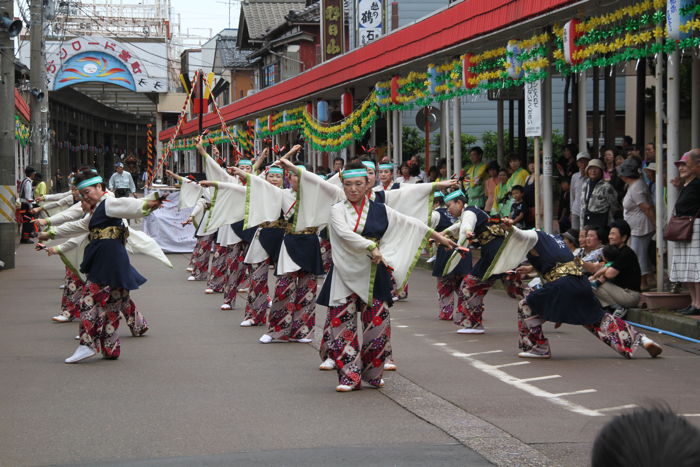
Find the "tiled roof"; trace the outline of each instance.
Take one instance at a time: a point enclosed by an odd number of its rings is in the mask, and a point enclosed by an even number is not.
[[[254,41],[263,39],[266,33],[270,30],[280,25],[286,21],[285,16],[292,10],[304,10],[306,6],[303,1],[296,2],[285,0],[244,0],[241,6],[250,39]]]
[[[248,56],[253,52],[250,50],[241,50],[236,47],[236,38],[221,38],[217,40],[217,47],[216,51],[218,64],[223,68],[238,68],[251,66],[248,60]]]
[[[290,10],[286,16],[287,20],[293,23],[320,23],[320,8],[319,6],[320,2],[317,2],[305,8],[300,10]]]

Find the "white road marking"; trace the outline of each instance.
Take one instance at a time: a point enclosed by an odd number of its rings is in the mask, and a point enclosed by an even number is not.
[[[585,389],[583,390],[574,391],[570,392],[567,392],[555,394],[551,395],[554,397],[559,397],[573,395],[584,394],[597,392],[597,390],[595,389]]]
[[[551,379],[559,378],[562,376],[560,375],[546,375],[548,376],[544,376],[527,378],[520,379],[521,382],[528,382],[544,380]]]
[[[532,363],[528,361],[518,361],[520,362],[506,363],[508,364],[493,365],[493,368],[500,368],[513,366],[526,365]]]
[[[700,417],[700,413],[697,413],[693,414],[681,414],[682,416],[687,417]]]
[[[400,328],[407,328],[410,326],[404,325],[398,325],[395,327]]]
[[[635,404],[626,404],[628,405],[623,405],[619,406],[611,407],[596,409],[600,412],[608,412],[622,410],[634,408],[639,407]]]
[[[488,364],[474,357],[478,355],[501,353],[504,351],[499,350],[471,353],[469,354],[457,351],[447,346],[440,346],[441,349],[455,357],[460,358],[468,362],[473,367],[505,383],[523,391],[531,395],[545,399],[558,406],[575,413],[592,417],[601,416],[605,414],[597,410],[593,410],[564,398],[562,396],[570,393],[556,394],[541,389],[525,381],[510,375],[496,366]],[[584,392],[594,391],[596,390],[584,390]]]
[[[422,337],[426,335],[424,334],[414,334],[414,336],[418,337]]]
[[[436,343],[433,343],[434,346],[444,346],[448,345],[445,343],[440,342]]]

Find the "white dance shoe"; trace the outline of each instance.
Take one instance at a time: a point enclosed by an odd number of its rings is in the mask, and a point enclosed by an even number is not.
[[[206,288],[204,291],[205,294],[213,294],[214,292],[215,291],[211,288]]]
[[[303,338],[299,339],[289,339],[290,342],[305,343],[311,343],[312,341],[312,339],[308,338]]]
[[[247,319],[243,321],[240,324],[241,327],[250,327],[254,325],[254,320],[252,319]],[[270,337],[265,334],[263,337],[266,337],[264,336]],[[261,342],[262,342],[262,338],[261,337]],[[267,343],[268,342],[263,342],[263,343]]]
[[[195,276],[191,275],[187,278],[187,281],[194,281],[196,280]]]
[[[220,306],[220,309],[224,311],[228,311],[232,309],[231,305],[226,303],[225,303]]]
[[[457,333],[464,334],[484,334],[485,332],[483,326],[479,325],[479,326],[472,328],[462,328],[457,331]]]
[[[647,337],[644,334],[641,338],[641,343],[644,348],[649,354],[653,358],[655,358],[662,353],[663,349],[659,344]]]
[[[53,322],[61,323],[70,322],[70,319],[62,315],[58,315],[51,318]]]
[[[65,363],[77,363],[93,356],[97,353],[94,350],[87,346],[83,345],[79,345],[78,347],[72,355],[66,359],[65,358]]]
[[[188,272],[193,272],[194,268],[190,266],[191,267],[187,267],[186,270]]]
[[[273,338],[267,334],[263,334],[259,339],[259,342],[265,344],[267,344],[273,342]]]
[[[349,392],[353,391],[353,387],[348,385],[345,385],[341,384],[336,387],[336,391],[339,392]]]
[[[330,358],[328,358],[322,362],[319,367],[319,370],[324,371],[330,371],[335,369],[336,365],[334,360]]]
[[[384,371],[396,371],[397,369],[397,367],[395,363],[391,361],[388,361],[384,363]]]

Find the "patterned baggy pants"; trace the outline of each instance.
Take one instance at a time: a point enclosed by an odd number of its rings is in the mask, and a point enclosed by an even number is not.
[[[227,257],[227,272],[226,279],[223,290],[224,298],[224,303],[234,307],[239,288],[247,277],[250,266],[244,263],[244,261],[247,244],[243,242],[230,246],[230,252]]]
[[[450,320],[454,318],[455,324],[460,324],[464,317],[460,311],[465,305],[466,296],[464,295],[463,290],[460,286],[464,276],[451,276],[447,277],[441,277],[437,278],[437,291],[439,310],[439,320]],[[455,313],[455,294],[457,301],[457,313]]]
[[[209,261],[211,249],[215,239],[215,234],[201,237],[199,236],[190,260],[190,265],[193,269],[191,275],[195,277],[195,280],[205,280],[207,277],[209,266]]]
[[[330,240],[321,238],[320,241],[320,247],[322,263],[324,273],[328,273],[332,264],[332,250]]]
[[[602,319],[596,323],[584,326],[596,337],[626,359],[630,359],[640,343],[642,335],[620,318],[615,317],[606,312]],[[519,348],[524,351],[528,351],[536,347],[541,350],[549,350],[549,343],[542,330],[542,325],[545,321],[532,312],[525,299],[519,301],[518,312]]]
[[[359,389],[363,380],[373,385],[379,385],[383,374],[385,361],[388,356],[386,349],[390,341],[390,316],[387,304],[377,299],[373,300],[371,306],[363,302],[354,294],[347,298],[347,302],[343,305],[328,308],[328,318],[330,325],[328,329],[329,335],[326,341],[328,358],[332,358],[336,364],[340,384],[346,385]],[[357,316],[359,312],[362,326],[362,345],[360,348],[357,329]]]
[[[71,320],[80,318],[80,300],[83,294],[85,284],[76,272],[66,266],[66,273],[64,286],[61,302],[61,315]]]
[[[250,283],[244,319],[246,320],[251,319],[255,325],[260,325],[266,323],[267,313],[270,306],[270,301],[268,283],[268,272],[270,260],[269,258],[262,262],[250,265]]]
[[[86,284],[85,292],[80,302],[81,310],[81,325],[80,344],[91,347],[95,352],[102,352],[104,358],[115,359],[120,356],[120,342],[118,332],[120,314],[128,302],[129,291],[119,288],[112,289],[108,286],[104,287],[89,281]]]
[[[231,247],[215,244],[213,249],[211,265],[208,276],[206,287],[217,293],[222,293],[226,282],[228,271],[228,267],[229,263],[228,258],[231,251]]]
[[[455,318],[455,322],[465,328],[475,328],[482,325],[484,307],[483,302],[486,295],[497,279],[498,278],[491,277],[485,281],[470,275],[464,277],[460,286],[462,295],[466,297],[462,306],[458,308],[459,318]],[[506,292],[511,298],[523,298],[523,286],[519,274],[507,274],[500,277]]]
[[[267,334],[278,340],[294,340],[306,338],[313,332],[315,324],[315,314],[317,283],[314,274],[303,271],[297,271],[279,276],[270,309]]]

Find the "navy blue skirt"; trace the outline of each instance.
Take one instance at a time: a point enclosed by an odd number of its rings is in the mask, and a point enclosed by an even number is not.
[[[84,273],[90,281],[101,286],[109,286],[113,288],[122,288],[128,290],[138,289],[147,280],[131,266],[125,246],[117,239],[101,239],[91,241],[85,248],[83,260],[80,266],[80,271]]]
[[[447,251],[444,246],[439,245],[436,254],[436,258],[433,264],[433,270],[432,275],[435,277],[443,277],[442,273],[452,253],[451,251]],[[453,271],[444,277],[459,277],[464,276],[470,273],[472,269],[472,263],[473,261],[471,251],[460,258],[460,261]]]
[[[559,279],[544,284],[542,288],[533,291],[526,297],[526,301],[533,313],[548,321],[579,325],[593,324],[601,320],[605,313],[599,301],[594,295],[588,280],[583,276],[567,275]]]
[[[378,299],[384,302],[390,307],[393,305],[392,288],[393,288],[391,276],[384,264],[377,264],[373,290],[373,298]],[[330,293],[332,277],[334,267],[332,264],[330,269],[322,286],[317,298],[317,304],[328,307],[330,299]]]
[[[284,229],[280,228],[262,228],[258,237],[261,244],[269,256],[271,262],[275,264],[278,260],[285,233]]]
[[[304,271],[316,275],[324,275],[319,239],[316,234],[286,234],[283,240],[287,251],[292,260]]]
[[[479,279],[483,278],[484,275],[496,257],[498,251],[503,243],[504,239],[503,237],[496,237],[480,247],[480,258],[473,267],[469,274]],[[494,275],[490,277],[499,277],[502,275]]]

